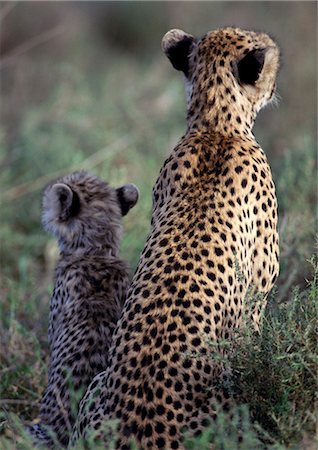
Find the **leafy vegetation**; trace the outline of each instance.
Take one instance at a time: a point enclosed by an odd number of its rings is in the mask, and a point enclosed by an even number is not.
[[[245,400],[253,418],[270,436],[272,441],[286,445],[297,444],[300,436],[310,436],[314,434],[316,421],[317,367],[318,360],[317,353],[318,330],[317,323],[318,306],[317,302],[318,292],[318,260],[314,256],[308,263],[313,267],[313,275],[305,289],[294,288],[287,301],[279,304],[275,294],[271,297],[263,323],[262,331],[260,336],[254,334],[248,329],[243,331],[235,340],[235,351],[230,360],[230,366],[233,373],[232,387],[239,394],[239,398]]]
[[[0,131],[1,224],[0,337],[0,447],[6,449],[32,449],[32,444],[25,435],[20,419],[27,421],[36,417],[40,397],[46,382],[48,305],[52,286],[52,275],[57,253],[55,242],[43,232],[40,225],[41,209],[41,193],[46,183],[58,176],[76,169],[85,168],[106,179],[115,187],[130,181],[139,186],[141,193],[139,204],[126,217],[122,253],[135,269],[148,232],[151,209],[151,190],[162,162],[183,132],[185,103],[180,77],[170,69],[160,53],[159,39],[172,25],[204,31],[215,26],[207,24],[207,8],[220,26],[225,16],[228,24],[236,21],[235,10],[219,2],[203,7],[170,3],[155,14],[146,4],[143,10],[150,22],[140,28],[140,13],[132,6],[105,5],[107,32],[103,39],[92,28],[101,30],[101,16],[96,26],[94,7],[82,16],[70,5],[57,8],[51,4],[48,11],[43,5],[36,6],[46,26],[53,17],[72,17],[70,30],[25,53],[15,53],[16,37],[6,33],[9,58],[3,55],[2,87],[2,125]],[[313,130],[315,109],[312,98],[315,61],[311,40],[307,33],[315,16],[313,3],[289,5],[290,14],[281,16],[297,33],[298,64],[294,64],[295,72],[282,69],[280,89],[283,97],[280,110],[267,110],[259,117],[256,133],[269,157],[277,189],[280,223],[281,273],[266,311],[261,336],[254,336],[247,330],[238,339],[241,344],[230,361],[235,383],[245,404],[227,415],[220,413],[215,424],[198,440],[186,439],[187,449],[205,449],[212,435],[218,449],[227,450],[284,449],[315,449],[314,433],[317,380],[317,260],[310,256],[315,253],[315,219],[317,206],[316,147]],[[249,28],[268,28],[280,36],[288,58],[290,35],[278,20],[281,6],[264,6],[272,2],[240,3],[240,10],[250,19]],[[26,5],[19,5],[7,16],[23,43],[34,23]],[[113,23],[112,16],[121,24],[120,42]],[[180,23],[170,23],[168,17],[180,17]],[[140,36],[134,41],[135,30],[140,30]],[[157,40],[145,42],[147,35]],[[308,26],[306,30],[300,27],[304,21]],[[85,23],[88,16],[92,27]],[[125,49],[123,41],[131,44]]]

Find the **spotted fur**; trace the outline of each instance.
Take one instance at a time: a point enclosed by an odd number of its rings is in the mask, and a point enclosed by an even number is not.
[[[127,263],[118,256],[122,229],[122,216],[136,203],[138,196],[137,188],[133,185],[126,185],[116,190],[100,179],[85,172],[77,172],[59,179],[46,188],[43,198],[43,225],[46,230],[54,234],[58,240],[61,254],[55,271],[54,290],[50,304],[49,333],[50,357],[47,386],[40,403],[39,422],[30,428],[31,433],[37,442],[51,446],[54,442],[67,445],[78,407],[79,401],[93,377],[106,367],[111,337],[122,308],[129,282],[129,269]]]
[[[153,191],[152,225],[120,319],[114,333],[108,369],[94,380],[81,405],[75,436],[85,436],[89,430],[100,431],[110,418],[119,420],[119,449],[128,449],[130,440],[135,440],[139,449],[183,449],[182,436],[185,431],[193,435],[198,435],[215,415],[217,403],[226,409],[229,405],[229,393],[215,387],[224,375],[220,358],[211,358],[211,340],[216,351],[222,352],[221,342],[231,339],[235,331],[248,321],[258,329],[266,298],[278,275],[277,205],[274,184],[266,156],[254,138],[252,128],[258,111],[273,98],[279,62],[279,51],[276,44],[266,34],[245,31],[235,28],[224,28],[206,34],[201,40],[179,30],[172,30],[163,37],[163,49],[175,68],[184,72],[187,96],[187,130],[162,167]]]

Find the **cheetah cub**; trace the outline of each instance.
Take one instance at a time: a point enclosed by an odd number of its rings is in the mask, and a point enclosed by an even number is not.
[[[54,443],[66,446],[77,412],[79,400],[94,376],[105,368],[112,334],[122,309],[129,282],[129,271],[127,263],[118,256],[122,231],[122,218],[138,201],[138,189],[131,183],[116,189],[110,187],[107,183],[83,171],[67,175],[47,187],[43,197],[43,214],[42,221],[45,230],[53,234],[57,238],[60,251],[60,257],[55,270],[54,289],[50,304],[49,331],[50,360],[48,374],[48,383],[40,404],[39,424],[33,425],[29,430],[37,442],[52,447]]]

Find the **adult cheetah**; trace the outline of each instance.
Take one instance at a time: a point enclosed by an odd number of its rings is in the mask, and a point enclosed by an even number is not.
[[[152,225],[120,319],[113,336],[108,369],[92,385],[82,402],[75,435],[85,435],[88,428],[99,431],[109,418],[119,420],[119,449],[128,449],[130,440],[135,440],[139,449],[183,449],[182,436],[185,429],[192,435],[198,435],[214,415],[216,402],[228,407],[228,393],[212,388],[222,376],[222,365],[209,356],[209,340],[217,345],[227,339],[246,321],[252,321],[257,329],[266,298],[278,274],[277,202],[270,169],[265,154],[255,140],[252,129],[258,111],[274,97],[279,62],[278,46],[266,34],[225,27],[208,33],[200,40],[180,30],[172,30],[163,37],[162,47],[174,67],[184,73],[187,96],[187,131],[162,167],[153,191]],[[251,303],[250,288],[257,292],[257,301]],[[102,391],[100,396],[93,395],[97,388]]]
[[[122,230],[122,217],[138,200],[138,189],[133,185],[129,184],[117,189],[111,188],[107,183],[83,171],[69,174],[46,187],[43,198],[43,227],[58,239],[60,250],[60,257],[55,272],[54,290],[50,304],[49,331],[50,358],[48,374],[48,384],[40,403],[40,423],[32,426],[30,432],[38,443],[53,445],[54,439],[63,445],[67,445],[78,407],[79,401],[93,377],[106,367],[111,337],[122,308],[129,283],[129,265],[118,256]]]

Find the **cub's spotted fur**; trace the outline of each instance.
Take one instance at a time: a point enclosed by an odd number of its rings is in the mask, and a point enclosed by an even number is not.
[[[232,338],[234,330],[251,320],[257,330],[267,296],[278,274],[277,202],[271,173],[265,154],[255,140],[252,129],[258,111],[274,97],[279,60],[279,49],[267,35],[233,28],[224,28],[206,34],[201,40],[179,30],[172,30],[163,38],[163,49],[175,68],[184,72],[187,95],[187,131],[163,165],[153,191],[152,226],[113,338],[107,371],[93,382],[81,405],[75,435],[85,435],[89,428],[98,432],[109,419],[119,420],[119,448],[128,450],[130,441],[135,440],[140,449],[183,449],[182,437],[184,430],[193,435],[198,435],[214,416],[217,403],[227,409],[229,402],[228,393],[216,387],[222,378],[223,370],[218,358],[211,357],[209,343],[213,340],[216,351],[223,341]],[[256,301],[251,303],[251,289],[257,294]]]
[[[31,433],[39,443],[52,445],[54,440],[50,432],[54,432],[60,444],[67,445],[72,427],[77,413],[78,403],[92,378],[106,367],[111,337],[123,306],[129,281],[128,264],[119,257],[119,250],[122,228],[122,218],[137,201],[139,193],[134,185],[129,184],[117,189],[111,188],[106,182],[85,172],[76,172],[61,178],[46,188],[43,198],[43,227],[58,239],[60,250],[60,257],[55,271],[54,290],[50,305],[49,332],[50,357],[47,387],[41,400],[39,417],[40,423],[30,427]]]

